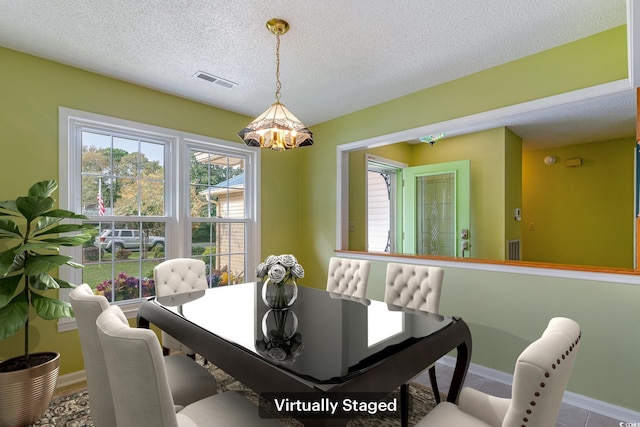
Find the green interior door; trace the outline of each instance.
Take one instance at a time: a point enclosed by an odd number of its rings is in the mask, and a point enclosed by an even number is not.
[[[470,206],[470,160],[411,167],[403,169],[404,184],[403,205],[403,225],[404,231],[403,252],[407,254],[453,256],[464,256],[461,235],[464,229],[469,230]]]

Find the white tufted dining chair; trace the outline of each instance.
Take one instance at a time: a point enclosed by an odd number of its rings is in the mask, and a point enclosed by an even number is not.
[[[416,427],[452,427],[457,426],[492,427],[546,427],[555,425],[564,392],[567,386],[581,339],[580,327],[574,320],[561,317],[551,319],[541,337],[526,348],[517,359],[513,379],[511,398],[500,398],[466,387],[462,389],[458,405],[447,402],[440,403],[418,423]]]
[[[370,261],[366,260],[359,260],[336,257],[332,257],[329,262],[328,275],[326,290],[333,296],[339,296],[365,303],[367,302],[366,296],[368,280],[370,268]]]
[[[210,396],[192,403],[176,412],[167,377],[167,373],[159,342],[154,332],[147,329],[130,327],[119,306],[112,306],[105,310],[96,321],[98,337],[102,346],[113,398],[117,426],[156,427],[187,427],[210,426],[247,427],[270,426],[275,427],[281,425],[276,421],[259,418],[257,407],[236,392],[229,391]]]
[[[81,284],[70,292],[70,300],[76,319],[85,369],[92,419],[94,424],[98,427],[112,427],[116,425],[113,401],[111,397],[111,386],[108,376],[102,347],[98,338],[96,323],[97,317],[111,305],[103,295],[95,295],[88,284]],[[183,407],[195,401],[217,393],[218,387],[216,380],[210,373],[195,362],[184,355],[179,354],[165,357],[165,364],[171,393],[175,402],[178,407]]]
[[[177,258],[164,261],[156,266],[153,271],[156,292],[156,296],[163,299],[162,303],[167,306],[176,305],[180,305],[182,301],[181,295],[198,291],[203,291],[208,288],[208,283],[206,279],[206,264],[201,260],[186,258]],[[162,340],[163,354],[167,355],[172,350],[183,352],[194,358],[194,351],[162,330],[161,335]]]
[[[386,274],[384,301],[393,307],[407,308],[437,314],[439,313],[439,306],[444,273],[443,269],[439,267],[424,266],[395,263],[388,263]],[[435,365],[430,365],[428,369],[430,381],[436,402],[440,402],[440,396],[436,376]]]

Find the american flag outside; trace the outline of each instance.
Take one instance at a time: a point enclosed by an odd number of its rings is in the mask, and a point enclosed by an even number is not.
[[[98,203],[98,208],[99,216],[104,216],[105,212],[105,209],[104,202],[103,202],[101,190],[98,193],[97,199]]]

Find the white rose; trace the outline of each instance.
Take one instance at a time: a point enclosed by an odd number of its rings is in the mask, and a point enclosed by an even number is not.
[[[279,263],[286,267],[290,268],[294,266],[297,262],[296,257],[290,254],[284,254],[279,256]]]
[[[265,259],[264,263],[268,266],[271,266],[277,263],[279,258],[280,257],[278,257],[274,255],[270,255]]]
[[[303,278],[304,276],[304,271],[303,267],[299,264],[296,263],[292,268],[291,266],[291,273],[294,277],[299,278]]]
[[[287,270],[281,265],[277,264],[275,265],[274,265],[269,269],[268,274],[269,278],[275,283],[279,283],[283,281],[287,272]]]
[[[265,277],[268,271],[268,266],[264,263],[260,263],[256,269],[256,275],[258,278],[262,278]]]

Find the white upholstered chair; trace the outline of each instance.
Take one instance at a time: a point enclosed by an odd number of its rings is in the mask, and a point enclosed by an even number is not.
[[[384,301],[392,307],[398,307],[438,314],[442,286],[443,282],[444,270],[439,267],[424,266],[395,263],[387,264]],[[440,402],[440,396],[436,377],[435,364],[428,367],[430,381],[436,402]]]
[[[92,420],[97,427],[111,427],[115,425],[115,415],[113,403],[111,396],[111,387],[108,377],[103,351],[97,334],[96,321],[99,315],[105,310],[109,308],[109,303],[104,296],[94,294],[91,288],[87,284],[83,284],[70,291],[70,301],[74,311],[80,339],[85,368],[91,411]],[[210,373],[195,362],[184,355],[172,355],[165,358],[169,384],[174,401],[181,407],[203,398],[217,393],[218,388],[216,380]]]
[[[156,292],[156,296],[161,299],[163,304],[168,306],[182,304],[180,296],[186,294],[204,290],[208,288],[208,283],[206,279],[206,264],[201,260],[186,258],[177,258],[164,261],[156,266],[153,271]],[[194,359],[194,351],[163,331],[161,333],[163,354],[168,355],[171,350],[179,351],[187,354]]]
[[[224,426],[233,427],[280,426],[275,420],[266,420],[259,417],[257,407],[236,392],[226,392],[217,394],[192,403],[176,412],[167,377],[164,357],[157,337],[153,331],[141,328],[130,328],[119,306],[112,306],[105,310],[97,319],[98,336],[102,346],[111,387],[116,416],[116,425],[124,427],[134,426],[139,427],[173,427]]]
[[[364,303],[371,303],[366,299],[366,295],[370,266],[370,261],[366,260],[359,260],[335,257],[331,257],[329,262],[328,275],[326,290],[333,296],[343,297],[347,299],[352,299]]]
[[[452,427],[462,426],[485,427],[546,427],[555,425],[564,392],[567,386],[581,339],[581,333],[579,325],[571,319],[558,317],[552,319],[540,338],[528,346],[517,359],[513,379],[511,398],[500,398],[466,387],[461,391],[458,405],[447,402],[440,403],[416,425],[420,427]]]

